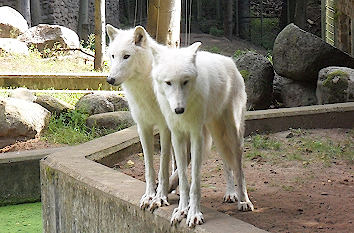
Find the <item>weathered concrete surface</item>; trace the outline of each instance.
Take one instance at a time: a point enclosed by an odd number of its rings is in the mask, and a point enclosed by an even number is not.
[[[44,73],[40,74],[34,74],[28,73],[20,74],[4,73],[0,75],[0,86],[5,87],[21,87],[25,86],[29,89],[46,89],[53,88],[58,89],[81,90],[91,89],[96,90],[98,89],[103,90],[111,90],[112,86],[107,83],[106,80],[107,74],[95,74],[91,73],[83,74],[72,73],[54,74],[49,74]],[[112,89],[118,89],[116,86]]]
[[[206,223],[193,229],[187,228],[184,221],[176,227],[171,227],[169,222],[173,210],[177,204],[176,196],[170,196],[172,205],[158,209],[154,213],[140,210],[139,201],[145,190],[145,183],[95,162],[86,158],[91,155],[93,159],[104,152],[111,153],[113,144],[117,145],[118,150],[127,148],[127,144],[138,140],[138,135],[134,126],[111,135],[76,146],[67,151],[57,152],[41,160],[41,176],[44,232],[172,232],[238,232],[246,233],[266,232],[247,223],[210,209],[202,208]]]
[[[0,206],[4,205],[40,201],[40,191],[41,189],[39,179],[40,178],[39,171],[39,160],[45,156],[56,151],[62,150],[64,148],[55,148],[51,149],[37,150],[22,152],[12,152],[0,154]]]
[[[271,110],[250,111],[246,113],[246,130],[245,134],[246,136],[252,133],[258,133],[277,132],[286,130],[290,128],[301,128],[305,129],[318,128],[354,128],[354,103],[343,103],[339,104],[318,105],[292,108],[277,109]]]

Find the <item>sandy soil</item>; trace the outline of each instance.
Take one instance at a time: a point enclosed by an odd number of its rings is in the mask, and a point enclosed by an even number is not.
[[[59,144],[55,144],[44,141],[39,138],[34,138],[36,139],[31,139],[24,141],[19,141],[11,145],[1,148],[0,149],[0,153],[12,152],[17,151],[32,150],[37,149],[41,149],[57,147],[63,146],[65,145]]]
[[[214,150],[210,156],[203,161],[202,176],[202,205],[214,208],[217,210],[271,232],[351,232],[354,227],[354,163],[346,159],[337,157],[327,160],[319,153],[312,152],[313,148],[304,148],[300,142],[307,139],[322,140],[328,140],[334,143],[333,145],[348,143],[350,148],[342,149],[350,152],[353,159],[354,151],[354,134],[352,130],[334,129],[330,130],[314,130],[302,131],[298,134],[290,131],[269,135],[269,137],[282,143],[280,150],[256,150],[261,154],[252,157],[246,156],[255,151],[248,137],[245,144],[244,169],[250,198],[255,206],[255,212],[238,212],[235,203],[222,203],[225,187],[221,159]],[[142,154],[136,154],[117,164],[116,168],[131,176],[144,181],[144,167]],[[289,154],[295,154],[297,150],[302,151],[301,158],[290,159]],[[158,168],[158,156],[155,156],[155,167]]]

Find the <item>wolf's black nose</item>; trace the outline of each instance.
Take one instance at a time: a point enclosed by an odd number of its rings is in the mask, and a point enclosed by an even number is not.
[[[180,114],[184,113],[184,108],[176,108],[175,111],[176,114]]]
[[[107,77],[106,81],[110,84],[113,85],[115,83],[115,79],[110,77]]]

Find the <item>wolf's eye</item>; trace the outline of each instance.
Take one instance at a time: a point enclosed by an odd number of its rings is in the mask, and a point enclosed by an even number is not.
[[[113,54],[111,55],[112,59],[114,59],[114,55]]]
[[[183,86],[185,86],[188,82],[190,80],[187,80],[183,82]]]
[[[124,55],[123,58],[123,59],[127,59],[131,56],[127,54],[128,55]]]
[[[171,84],[171,82],[170,81],[166,81],[165,83],[170,86]]]

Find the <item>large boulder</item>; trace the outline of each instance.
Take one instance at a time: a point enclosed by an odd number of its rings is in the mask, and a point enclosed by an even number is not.
[[[9,97],[13,98],[20,99],[28,101],[33,102],[36,100],[36,96],[30,91],[26,88],[16,88],[10,92]]]
[[[9,53],[14,54],[28,55],[29,53],[28,47],[27,47],[26,43],[20,41],[16,39],[8,38],[0,38],[0,54],[4,51]]]
[[[284,107],[294,107],[314,105],[317,103],[316,94],[316,86],[308,83],[296,81],[283,77],[282,77],[275,73],[273,84],[273,88],[274,97],[276,101],[282,103]]]
[[[270,105],[272,101],[273,85],[274,71],[272,65],[269,60],[262,55],[258,54],[254,52],[248,52],[241,56],[235,61],[238,68],[245,81],[247,96],[247,109],[256,109],[254,110],[263,109],[267,109]]]
[[[0,38],[16,38],[23,33],[28,29],[28,25],[27,22],[21,14],[14,9],[10,7],[6,6],[2,6],[4,7],[0,7]]]
[[[326,104],[346,102],[354,102],[354,69],[347,68],[343,67],[328,67],[321,70],[319,74],[317,85],[316,93],[318,104]]]
[[[44,128],[48,125],[50,117],[50,112],[44,108],[37,104],[24,100],[12,98],[0,98],[0,138],[15,138],[20,137],[33,138],[41,133]]]
[[[78,35],[70,29],[62,26],[44,24],[40,24],[27,30],[25,33],[18,37],[19,40],[24,42],[30,45],[34,45],[39,51],[43,51],[45,49],[52,49],[54,45],[59,44],[63,48],[79,48],[80,44]]]
[[[119,94],[111,93],[106,93],[102,95],[108,100],[108,101],[112,103],[114,107],[114,111],[126,111],[130,108],[129,107],[127,100],[123,97],[118,95]]]
[[[100,129],[121,129],[129,127],[135,124],[129,111],[115,111],[117,112],[102,113],[93,115],[87,118],[87,126],[91,128],[96,127]]]
[[[316,84],[318,76],[318,72],[323,68],[330,66],[344,66],[354,68],[354,58],[349,55],[330,45],[318,37],[301,29],[294,24],[290,24],[282,30],[277,37],[274,43],[273,54],[273,64],[275,71],[280,75],[295,80]]]
[[[71,110],[74,110],[74,106],[71,105],[65,102],[48,95],[39,95],[34,102],[40,105],[49,111],[53,114],[59,115],[60,113],[67,112]]]
[[[86,113],[90,115],[99,114],[101,113],[112,112],[114,111],[114,105],[110,102],[107,99],[104,95],[98,94],[89,94],[80,98],[75,107],[76,110]]]

